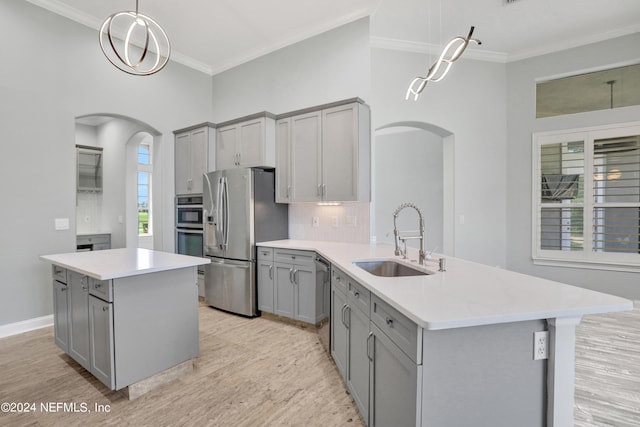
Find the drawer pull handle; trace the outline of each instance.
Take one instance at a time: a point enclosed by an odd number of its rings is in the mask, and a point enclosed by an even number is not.
[[[386,317],[385,321],[388,326],[393,327],[393,319],[388,317]]]

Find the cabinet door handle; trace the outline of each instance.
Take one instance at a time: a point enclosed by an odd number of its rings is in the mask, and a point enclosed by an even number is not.
[[[273,278],[273,265],[270,265],[269,268],[269,279],[272,280]]]
[[[317,190],[317,196],[321,196],[322,194],[322,185],[320,185],[322,184],[318,185]]]
[[[291,187],[289,184],[287,187],[287,198],[290,198],[290,193]]]
[[[372,339],[373,337],[373,331],[369,332],[367,339],[367,356],[369,360],[373,362],[373,353],[374,352],[370,351]]]
[[[291,268],[290,267],[289,272],[290,283],[294,283],[293,276],[293,268]]]
[[[346,304],[344,304],[342,310],[341,317],[342,315],[342,322],[345,327],[345,328],[349,329],[349,325],[347,323],[345,319],[345,314],[348,307],[348,305]]]
[[[326,194],[326,184],[322,184],[322,195],[325,196]]]
[[[241,153],[238,153],[238,165],[242,164],[241,163]]]
[[[84,276],[81,278],[82,290],[84,291],[88,290],[88,276]]]
[[[295,269],[293,273],[294,281],[294,283],[299,284],[299,270],[297,269]]]
[[[393,327],[393,319],[389,317],[386,317],[385,321],[386,323],[389,327]]]

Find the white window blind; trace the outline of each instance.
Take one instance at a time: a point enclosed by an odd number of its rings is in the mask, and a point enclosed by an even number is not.
[[[534,134],[533,167],[533,242],[532,255],[535,263],[543,264],[640,271],[640,124],[636,123],[561,132],[554,132]]]

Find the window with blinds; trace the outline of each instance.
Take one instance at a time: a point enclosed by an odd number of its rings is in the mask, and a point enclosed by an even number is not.
[[[532,254],[535,263],[543,264],[640,271],[640,123],[559,132],[534,133],[533,222],[533,243]]]

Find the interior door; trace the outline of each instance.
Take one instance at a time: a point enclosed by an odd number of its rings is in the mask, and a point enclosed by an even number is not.
[[[223,257],[228,259],[251,260],[255,258],[252,250],[254,242],[253,237],[253,173],[251,169],[239,168],[223,172],[224,187],[222,191],[223,196],[222,205],[224,221],[223,232],[224,248]]]

